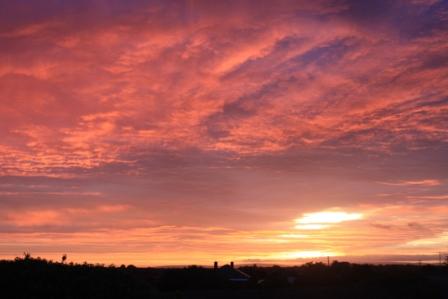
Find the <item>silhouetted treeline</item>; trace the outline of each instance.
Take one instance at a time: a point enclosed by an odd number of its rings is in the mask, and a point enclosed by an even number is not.
[[[0,261],[0,298],[159,298],[331,298],[408,298],[448,298],[448,267],[435,265],[366,265],[335,262],[330,266],[319,263],[309,263],[301,266],[289,267],[274,266],[270,267],[244,266],[238,269],[250,277],[247,281],[230,281],[220,270],[194,266],[176,269],[152,268],[139,268],[132,266],[110,266],[86,264],[69,264],[62,262],[54,262],[27,256],[11,261]]]
[[[87,264],[69,264],[57,263],[37,258],[37,259],[27,257],[23,259],[17,259],[13,261],[0,261],[0,298],[46,298],[50,299],[69,298],[151,298],[156,291],[151,281],[138,269],[132,266],[128,267],[123,266],[118,268],[110,266]],[[8,294],[3,297],[2,294]]]

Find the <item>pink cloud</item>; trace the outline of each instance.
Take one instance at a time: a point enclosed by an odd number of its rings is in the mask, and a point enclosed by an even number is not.
[[[421,180],[410,180],[406,181],[390,182],[381,182],[381,184],[389,185],[394,186],[430,186],[428,187],[434,186],[438,186],[442,184],[443,183],[439,180],[435,179],[425,179]]]

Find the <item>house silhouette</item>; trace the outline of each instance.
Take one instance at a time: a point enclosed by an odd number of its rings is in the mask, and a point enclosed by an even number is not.
[[[233,261],[229,263],[231,264],[227,264],[221,267],[218,266],[218,262],[214,262],[214,270],[221,279],[232,282],[240,283],[244,283],[249,281],[250,277],[248,274],[240,270],[235,268],[234,263]]]

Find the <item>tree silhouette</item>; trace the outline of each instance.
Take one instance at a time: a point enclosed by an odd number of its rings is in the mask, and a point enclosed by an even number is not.
[[[27,252],[25,252],[23,253],[24,257],[24,260],[28,260],[27,261],[31,259],[31,253]]]

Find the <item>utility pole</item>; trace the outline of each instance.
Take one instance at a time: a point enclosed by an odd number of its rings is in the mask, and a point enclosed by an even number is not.
[[[330,258],[331,257],[327,256],[327,266],[330,266]]]

